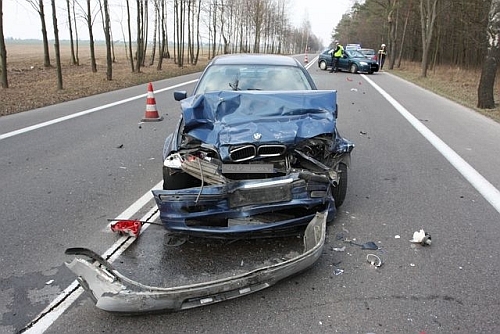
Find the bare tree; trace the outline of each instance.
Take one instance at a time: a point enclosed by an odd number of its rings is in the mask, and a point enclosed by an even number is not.
[[[0,56],[1,66],[0,70],[1,72],[1,76],[0,80],[1,82],[2,88],[8,88],[7,66],[7,54],[4,37],[3,28],[3,5],[2,0],[0,0]]]
[[[67,8],[68,25],[69,29],[70,41],[71,54],[72,64],[75,65],[77,64],[75,53],[73,37],[72,24],[73,21],[71,15],[71,11],[70,0],[66,0]]]
[[[141,65],[145,67],[145,62],[147,50],[148,31],[149,21],[149,12],[148,5],[149,1],[148,0],[144,0],[142,14],[142,38],[141,36],[143,51],[142,50]]]
[[[156,54],[156,40],[157,32],[159,36],[159,32],[158,31],[160,19],[159,16],[159,6],[158,6],[156,1],[155,0],[154,7],[154,28],[153,35],[152,39],[153,43],[150,60],[149,66],[153,66]]]
[[[77,23],[76,19],[75,4],[75,0],[73,0],[72,8],[74,21],[73,20],[75,32],[75,51],[76,61],[76,65],[79,65],[79,43]]]
[[[108,0],[103,0],[104,22],[103,21],[106,47],[106,63],[107,65],[106,78],[109,82],[112,80],[112,65],[113,61],[112,57],[111,32],[109,10]],[[102,14],[102,9],[101,12]]]
[[[196,19],[196,53],[192,62],[193,65],[196,65],[198,61],[200,49],[200,22],[201,8],[202,0],[198,0],[197,10]]]
[[[93,33],[93,27],[94,19],[93,17],[94,15],[91,8],[91,0],[86,0],[86,7],[85,9],[83,8],[79,5],[83,14],[83,19],[85,20],[89,34],[89,44],[91,63],[91,68],[93,73],[97,73],[97,68],[95,52],[95,45]]]
[[[132,45],[131,23],[130,8],[129,4],[129,0],[126,0],[127,16],[128,37],[128,46],[130,63],[132,72],[135,72],[133,56]]]
[[[396,58],[395,56],[396,52],[396,13],[400,5],[398,0],[388,0],[387,13],[388,32],[388,36],[389,58],[389,69],[393,69]]]
[[[178,66],[183,68],[184,62],[184,53],[185,31],[185,4],[183,0],[174,0],[174,19],[176,31],[174,33],[175,40],[174,41],[174,45],[175,49],[174,52],[176,55],[175,59]]]
[[[254,33],[254,38],[253,53],[259,53],[260,51],[261,34],[263,26],[264,21],[264,17],[266,10],[267,4],[265,0],[255,0],[251,2],[251,19],[255,30]]]
[[[216,54],[217,36],[217,20],[218,4],[217,0],[214,0],[210,7],[209,14],[209,20],[211,24],[210,29],[212,48],[211,57],[209,54],[209,58],[214,58]]]
[[[159,25],[161,33],[159,33],[160,42],[159,43],[159,55],[158,59],[157,70],[161,70],[162,69],[163,59],[165,55],[166,34],[165,1],[163,0],[158,0],[154,2],[157,7],[158,7]]]
[[[407,11],[404,22],[402,35],[401,40],[399,44],[399,51],[397,59],[397,66],[398,68],[402,65],[401,64],[402,55],[405,44],[406,33],[411,12],[412,6],[412,0],[409,0]]]
[[[489,17],[487,31],[489,45],[482,69],[480,81],[478,88],[478,108],[491,109],[495,108],[494,93],[494,86],[497,69],[500,58],[500,0],[492,0],[489,13]]]
[[[136,51],[136,72],[140,73],[140,69],[142,64],[143,41],[144,42],[142,38],[143,36],[143,23],[142,19],[143,15],[143,2],[140,0],[136,0],[137,10],[137,37],[136,35],[137,40]]]
[[[49,48],[47,34],[46,24],[45,17],[43,0],[39,0],[38,3],[34,0],[26,0],[35,10],[39,15],[42,27],[42,37],[43,41],[44,57],[44,67],[50,67],[51,65],[50,61]]]
[[[428,68],[429,56],[430,47],[433,35],[433,31],[437,14],[437,4],[439,0],[420,0],[421,29],[422,41],[422,54],[421,73],[421,77],[426,77]]]
[[[62,73],[61,60],[60,53],[59,38],[57,20],[55,1],[56,0],[51,0],[52,14],[53,23],[54,35],[54,45],[56,58],[57,76],[57,84],[58,90],[62,90],[63,88],[63,80]]]

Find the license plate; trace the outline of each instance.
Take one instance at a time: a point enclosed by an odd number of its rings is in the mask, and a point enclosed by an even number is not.
[[[273,164],[223,164],[222,167],[222,172],[223,174],[232,173],[273,173],[274,168]]]
[[[275,186],[267,187],[244,189],[239,189],[230,194],[229,199],[229,204],[231,208],[244,206],[249,205],[264,204],[284,202],[292,201],[291,184],[284,184]]]

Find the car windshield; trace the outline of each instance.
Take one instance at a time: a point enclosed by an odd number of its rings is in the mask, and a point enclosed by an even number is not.
[[[346,52],[350,57],[355,58],[366,58],[365,55],[358,51],[354,50],[347,50]]]
[[[289,66],[261,65],[213,65],[204,73],[196,89],[195,94],[199,94],[210,91],[231,90],[266,90],[275,91],[298,90],[311,90],[312,88],[306,77],[300,68]]]

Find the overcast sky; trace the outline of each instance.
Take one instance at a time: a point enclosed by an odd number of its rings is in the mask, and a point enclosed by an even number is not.
[[[341,19],[343,14],[349,11],[352,5],[355,0],[290,0],[290,16],[295,26],[300,27],[306,18],[310,22],[313,34],[322,39],[325,45],[329,43],[330,39],[330,34]],[[3,0],[3,13],[4,35],[6,39],[10,38],[21,39],[41,39],[41,26],[39,16],[31,6],[24,0]],[[110,5],[112,12],[112,19],[114,39],[122,39],[122,28],[126,23],[126,10],[123,8],[124,0],[109,0]],[[58,0],[56,2],[58,13],[59,38],[62,40],[69,39],[69,34],[67,22],[67,15],[65,11],[66,1]],[[52,19],[50,1],[46,1],[45,9],[46,21],[49,39],[53,39]],[[78,28],[79,38],[83,40],[88,39],[84,22],[80,22]],[[102,29],[95,29],[95,39],[103,39]],[[131,4],[136,3],[131,0]]]

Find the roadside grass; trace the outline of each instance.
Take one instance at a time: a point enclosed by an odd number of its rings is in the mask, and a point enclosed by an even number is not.
[[[406,80],[456,102],[464,106],[474,110],[500,123],[500,80],[498,80],[500,73],[497,73],[497,79],[495,83],[494,94],[496,105],[495,109],[481,109],[477,108],[477,91],[481,73],[481,69],[466,69],[441,65],[429,70],[425,79],[420,76],[421,72],[420,63],[412,62],[402,62],[401,67],[390,70],[390,72]]]

